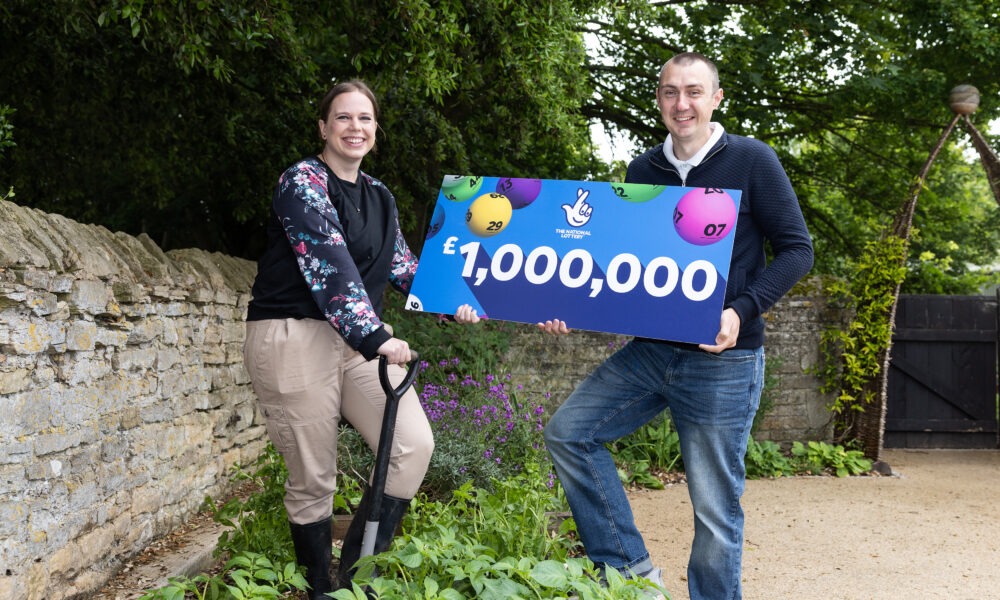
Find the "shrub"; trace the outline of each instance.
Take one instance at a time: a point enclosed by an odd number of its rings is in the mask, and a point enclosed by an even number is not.
[[[750,479],[770,478],[791,475],[795,473],[795,466],[777,443],[769,440],[758,442],[750,438],[745,459],[746,477]]]
[[[587,559],[570,556],[575,547],[574,537],[564,534],[572,528],[572,521],[563,521],[560,535],[552,535],[550,511],[562,507],[561,503],[547,484],[538,465],[527,464],[520,475],[492,482],[491,490],[477,488],[469,482],[454,492],[449,502],[427,501],[415,503],[404,524],[404,536],[396,540],[390,552],[361,559],[353,590],[338,590],[333,597],[341,600],[365,600],[364,586],[369,586],[382,600],[397,600],[410,598],[504,600],[508,598],[566,598],[569,593],[596,600],[639,598],[644,585],[643,581],[627,581],[615,571],[609,571],[607,585],[602,585],[595,565]],[[382,576],[371,578],[376,568]]]
[[[609,445],[618,467],[619,476],[624,484],[654,489],[663,489],[663,483],[655,476],[654,471],[683,471],[683,464],[681,459],[679,438],[671,419],[664,413],[635,432],[616,441]]]
[[[864,473],[872,470],[872,461],[864,456],[861,450],[847,449],[840,445],[832,445],[824,442],[810,441],[808,443],[794,442],[791,449],[791,454],[796,460],[801,471],[817,474],[832,473],[839,477],[843,477]]]
[[[493,481],[521,473],[527,464],[549,465],[542,437],[545,410],[542,404],[523,400],[518,395],[518,386],[512,386],[509,375],[499,376],[488,374],[480,379],[460,371],[461,362],[455,357],[432,364],[420,361],[421,372],[415,386],[434,433],[435,450],[421,489],[432,499],[446,498],[467,480],[482,488],[489,488]],[[358,434],[349,430],[342,432],[340,443],[340,470],[347,475],[364,482],[375,459]],[[550,469],[542,476],[551,484],[555,478]]]
[[[860,450],[846,449],[842,446],[818,441],[794,442],[787,451],[773,441],[758,442],[751,437],[745,454],[746,477],[750,479],[776,477],[800,474],[833,474],[838,476],[859,475],[871,471],[872,463]],[[669,416],[663,415],[631,434],[609,445],[623,483],[660,490],[664,486],[655,473],[666,471],[683,471],[684,467],[680,452],[679,439]]]

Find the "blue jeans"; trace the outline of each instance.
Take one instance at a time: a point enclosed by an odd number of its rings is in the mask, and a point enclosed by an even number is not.
[[[638,529],[607,444],[635,431],[668,408],[677,429],[695,518],[695,532],[688,568],[690,600],[738,600],[742,593],[740,584],[744,517],[740,502],[745,482],[744,455],[763,384],[764,348],[751,350],[731,349],[717,355],[659,343],[632,341],[599,366],[556,411],[545,429],[545,440],[588,556],[600,566],[641,575],[654,567]]]

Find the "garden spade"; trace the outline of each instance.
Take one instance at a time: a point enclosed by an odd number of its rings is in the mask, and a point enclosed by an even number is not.
[[[379,381],[386,395],[386,399],[379,441],[377,447],[374,471],[371,486],[372,497],[363,535],[360,557],[369,556],[373,554],[382,506],[399,401],[413,383],[418,372],[416,364],[420,356],[411,349],[411,359],[408,364],[408,371],[402,382],[394,389],[388,377],[388,362],[385,356],[379,356]]]

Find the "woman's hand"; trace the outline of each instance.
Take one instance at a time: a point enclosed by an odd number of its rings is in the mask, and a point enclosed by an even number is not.
[[[411,353],[407,341],[392,337],[378,348],[377,353],[386,357],[389,363],[393,364],[404,365],[411,360]]]
[[[455,321],[462,324],[473,324],[477,323],[481,320],[476,311],[471,305],[465,304],[460,306],[459,306],[454,315]]]
[[[543,332],[554,335],[564,335],[569,333],[572,331],[565,322],[557,319],[537,323],[538,328]]]

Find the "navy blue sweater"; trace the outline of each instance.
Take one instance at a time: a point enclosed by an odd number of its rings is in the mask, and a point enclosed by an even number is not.
[[[725,133],[699,165],[690,169],[685,182],[665,157],[661,143],[633,160],[627,170],[626,182],[634,183],[731,189],[742,191],[732,258],[725,299],[725,307],[734,309],[741,319],[741,328],[736,348],[757,348],[764,342],[763,314],[812,268],[813,260],[812,243],[796,196],[785,172],[772,148],[758,140]],[[769,243],[774,259],[768,264],[765,257],[765,242]]]

